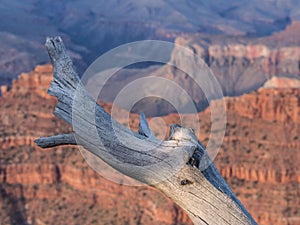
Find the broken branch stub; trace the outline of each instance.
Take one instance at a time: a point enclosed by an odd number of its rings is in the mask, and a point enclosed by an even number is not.
[[[151,133],[144,114],[140,115],[139,133],[136,133],[120,124],[108,114],[104,110],[86,91],[80,79],[60,37],[46,39],[46,47],[54,67],[54,80],[51,84],[48,92],[59,100],[53,113],[68,123],[72,126],[74,133],[40,138],[34,141],[39,147],[46,148],[67,144],[80,145],[120,172],[141,182],[152,185],[160,190],[172,199],[185,210],[195,224],[256,224],[253,219],[231,190],[219,173],[214,165],[209,159],[205,149],[197,139],[192,130],[175,125],[171,125],[169,139],[165,141],[159,140]],[[202,172],[199,162],[205,158],[210,165]]]

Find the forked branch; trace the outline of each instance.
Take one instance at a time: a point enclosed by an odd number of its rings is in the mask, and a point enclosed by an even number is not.
[[[231,190],[219,173],[214,165],[210,161],[204,148],[190,129],[183,128],[178,125],[171,125],[170,138],[166,141],[158,140],[151,132],[145,117],[142,113],[140,119],[139,133],[136,133],[120,124],[104,111],[88,93],[84,88],[60,37],[46,39],[46,47],[54,67],[54,79],[49,89],[49,93],[58,99],[54,114],[68,123],[72,126],[74,133],[40,138],[34,142],[39,146],[45,148],[65,144],[80,145],[122,173],[140,181],[156,187],[172,199],[186,211],[195,224],[256,224],[256,223]],[[204,156],[211,165],[202,172],[199,168],[199,163]]]

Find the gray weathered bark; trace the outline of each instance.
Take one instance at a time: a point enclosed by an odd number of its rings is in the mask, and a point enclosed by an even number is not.
[[[44,148],[67,144],[76,144],[80,145],[122,173],[139,181],[152,185],[167,195],[186,211],[195,224],[257,224],[231,190],[207,155],[206,151],[194,134],[192,130],[175,125],[170,126],[170,138],[166,141],[159,140],[151,133],[145,117],[142,113],[140,119],[139,134],[135,133],[117,122],[108,114],[103,109],[85,90],[66,50],[60,37],[46,39],[46,47],[54,67],[54,79],[48,93],[57,97],[58,102],[53,114],[72,125],[74,133],[41,138],[34,141],[37,145]],[[211,164],[204,171],[200,170],[199,161],[205,158],[206,162]]]

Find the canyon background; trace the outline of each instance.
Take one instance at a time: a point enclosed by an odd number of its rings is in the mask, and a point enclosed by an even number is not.
[[[259,224],[300,224],[300,152],[299,134],[300,130],[300,1],[294,0],[234,1],[159,0],[153,1],[121,0],[101,1],[66,1],[62,2],[30,0],[2,0],[0,6],[0,14],[3,19],[0,24],[0,82],[1,86],[0,115],[0,224],[166,224],[192,224],[183,211],[160,193],[148,187],[132,187],[111,182],[90,169],[78,150],[72,147],[62,147],[46,150],[39,149],[32,141],[36,138],[72,130],[52,114],[56,100],[46,94],[52,77],[52,70],[44,45],[46,36],[61,35],[80,74],[100,55],[110,49],[131,41],[150,39],[171,41],[186,47],[202,58],[213,71],[223,90],[227,111],[227,123],[224,141],[215,162],[220,172]],[[186,89],[198,107],[201,130],[198,136],[205,145],[209,139],[211,122],[208,104],[198,86],[182,72],[169,66],[151,63],[134,65],[119,72],[108,81],[100,98],[101,104],[109,112],[115,96],[123,86],[138,78],[151,75],[171,79]],[[132,112],[129,126],[136,130],[138,123],[137,112],[144,111],[148,117],[159,116],[168,124],[181,122],[172,105],[159,99],[148,98],[136,105]],[[193,67],[193,59],[182,57],[175,48],[170,54],[170,61],[176,65],[184,64]],[[159,130],[159,125],[151,124],[155,130]],[[191,125],[195,122],[187,120]]]

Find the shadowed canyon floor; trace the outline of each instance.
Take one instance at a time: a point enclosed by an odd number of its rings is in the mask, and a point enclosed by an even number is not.
[[[67,146],[44,150],[35,147],[33,143],[34,138],[70,131],[70,127],[52,115],[56,100],[45,93],[52,78],[52,69],[50,65],[38,66],[29,74],[22,74],[13,82],[12,87],[1,86],[0,110],[0,224],[131,224],[155,224],[170,225],[181,224],[185,225],[192,224],[183,211],[161,194],[149,187],[132,187],[108,181],[89,168],[77,148]],[[223,144],[215,160],[216,165],[240,199],[259,224],[295,225],[300,223],[300,140],[300,90],[296,88],[275,88],[274,82],[270,88],[262,88],[257,91],[234,98],[229,97],[225,98],[227,110],[227,126]],[[209,108],[198,114],[201,128],[198,134],[199,138],[204,144],[208,143],[211,128]],[[180,123],[180,117],[174,113],[162,118],[166,124]],[[133,114],[130,118],[129,126],[135,130],[138,125],[138,116]],[[164,133],[160,133],[159,124],[150,123],[156,135],[164,137]],[[192,126],[195,122],[192,116],[187,116],[184,122],[185,126]],[[106,110],[110,112],[111,104],[102,104]],[[121,123],[126,123],[120,118]],[[214,104],[219,104],[217,100]]]

